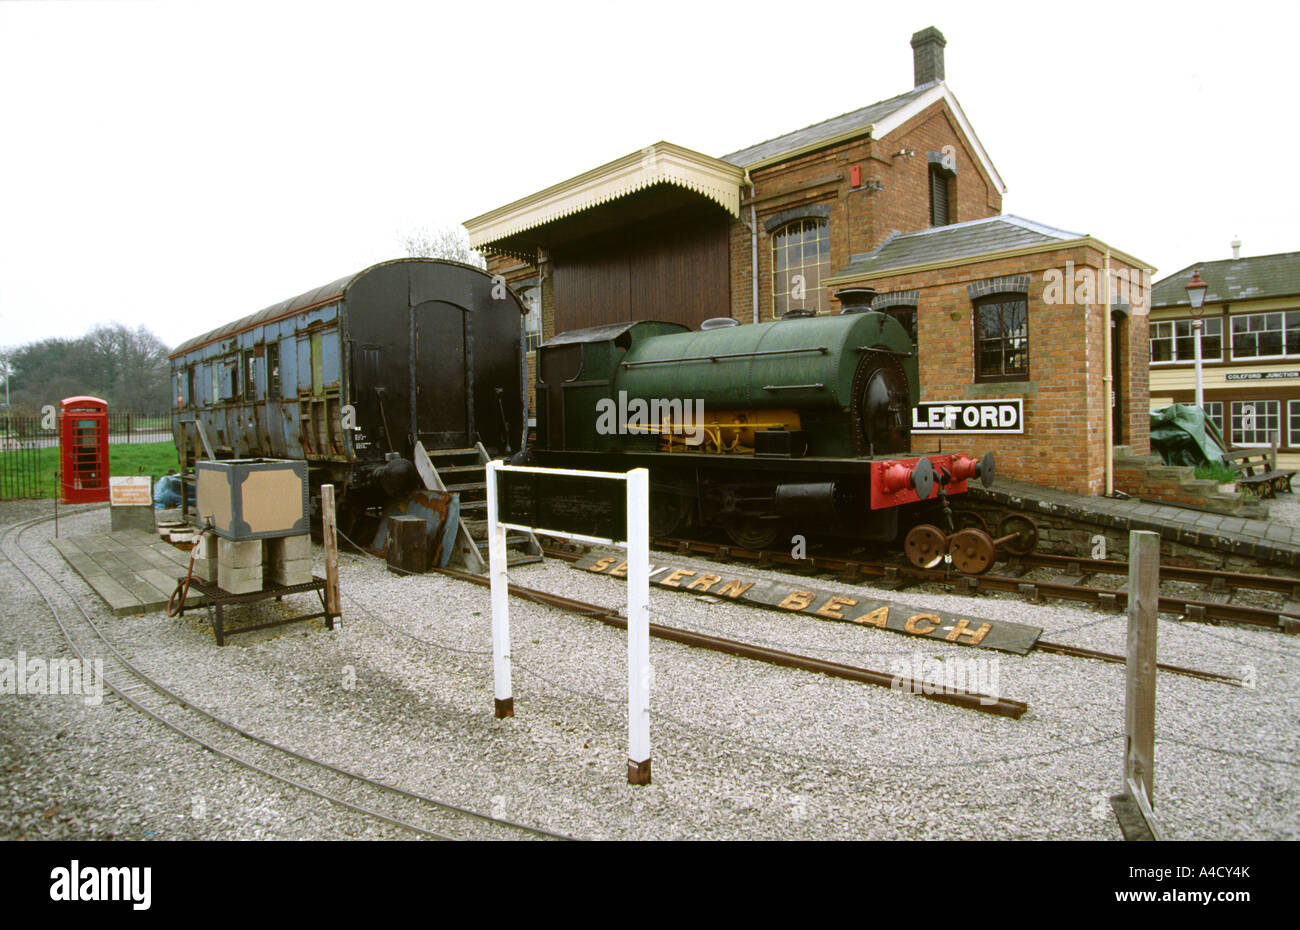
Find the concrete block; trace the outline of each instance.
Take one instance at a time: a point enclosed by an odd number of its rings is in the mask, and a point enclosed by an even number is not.
[[[262,540],[231,540],[219,537],[218,546],[218,559],[223,567],[237,568],[260,567],[262,563]]]
[[[218,561],[218,586],[229,593],[237,594],[259,591],[263,588],[261,565],[246,567],[232,567],[223,562]]]
[[[198,543],[199,550],[196,554],[196,559],[200,558],[207,559],[218,559],[218,537],[210,533],[202,535]]]
[[[153,506],[126,506],[120,505],[111,507],[111,531],[138,529],[153,532],[155,528]]]
[[[215,579],[218,569],[218,560],[214,558],[205,559],[203,558],[195,558],[193,565],[193,575],[201,578],[207,581],[211,581]]]
[[[312,547],[310,534],[300,534],[298,535],[264,539],[264,547],[265,558],[268,562],[287,561],[293,561],[312,558]]]
[[[266,583],[273,583],[285,585],[292,585],[308,583],[312,580],[312,563],[310,559],[300,559],[277,562],[268,562],[265,567],[264,575]]]

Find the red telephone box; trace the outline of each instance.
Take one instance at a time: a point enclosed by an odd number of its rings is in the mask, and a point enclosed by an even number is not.
[[[64,398],[61,402],[59,425],[60,457],[60,499],[65,503],[105,502],[109,500],[109,466],[107,404],[104,400],[88,396]]]

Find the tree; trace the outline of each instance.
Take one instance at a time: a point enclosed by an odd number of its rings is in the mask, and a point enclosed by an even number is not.
[[[116,407],[145,411],[167,409],[170,405],[168,349],[155,335],[143,326],[133,330],[119,323],[98,326],[79,339],[51,338],[18,347],[9,356],[13,374],[11,398],[15,412],[34,412],[67,396],[90,394],[100,396]]]
[[[434,229],[424,227],[406,234],[402,238],[402,245],[408,256],[437,258],[461,262],[481,268],[486,268],[486,261],[483,255],[469,246],[468,235],[462,226],[447,226]]]

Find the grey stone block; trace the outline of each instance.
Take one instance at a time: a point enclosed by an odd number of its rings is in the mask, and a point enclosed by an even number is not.
[[[266,561],[270,562],[287,561],[294,561],[304,559],[310,559],[312,555],[312,547],[310,534],[300,534],[298,535],[264,539]]]
[[[312,580],[312,564],[310,559],[298,559],[278,562],[267,562],[264,573],[266,582],[287,585],[305,584]]]
[[[223,562],[218,562],[218,586],[229,593],[237,594],[260,591],[263,586],[261,565],[237,568],[229,566]]]
[[[218,542],[218,560],[223,567],[237,568],[260,567],[262,563],[262,543],[261,539],[249,540],[232,540],[220,538]]]

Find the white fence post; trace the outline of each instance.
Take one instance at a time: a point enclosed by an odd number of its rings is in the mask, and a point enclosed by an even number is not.
[[[651,782],[651,768],[649,726],[649,698],[651,669],[649,659],[649,601],[648,572],[649,550],[648,512],[649,472],[644,467],[627,472],[627,492],[626,496],[628,624],[629,743],[628,784],[645,785]]]
[[[650,785],[651,771],[649,728],[649,698],[652,670],[649,659],[649,472],[644,467],[623,473],[503,465],[500,461],[489,461],[486,468],[495,699],[496,717],[514,716],[510,669],[506,532],[510,530],[530,530],[591,543],[622,546],[627,550],[628,617],[628,784]],[[566,526],[526,525],[502,520],[497,496],[502,472],[539,474],[621,481],[625,482],[625,531],[621,540],[587,535]]]
[[[507,570],[506,528],[499,523],[497,492],[500,462],[493,460],[486,464],[486,482],[489,540],[489,574],[491,585],[491,595],[495,712],[495,718],[514,717],[511,675],[509,617],[508,606],[509,594]]]

